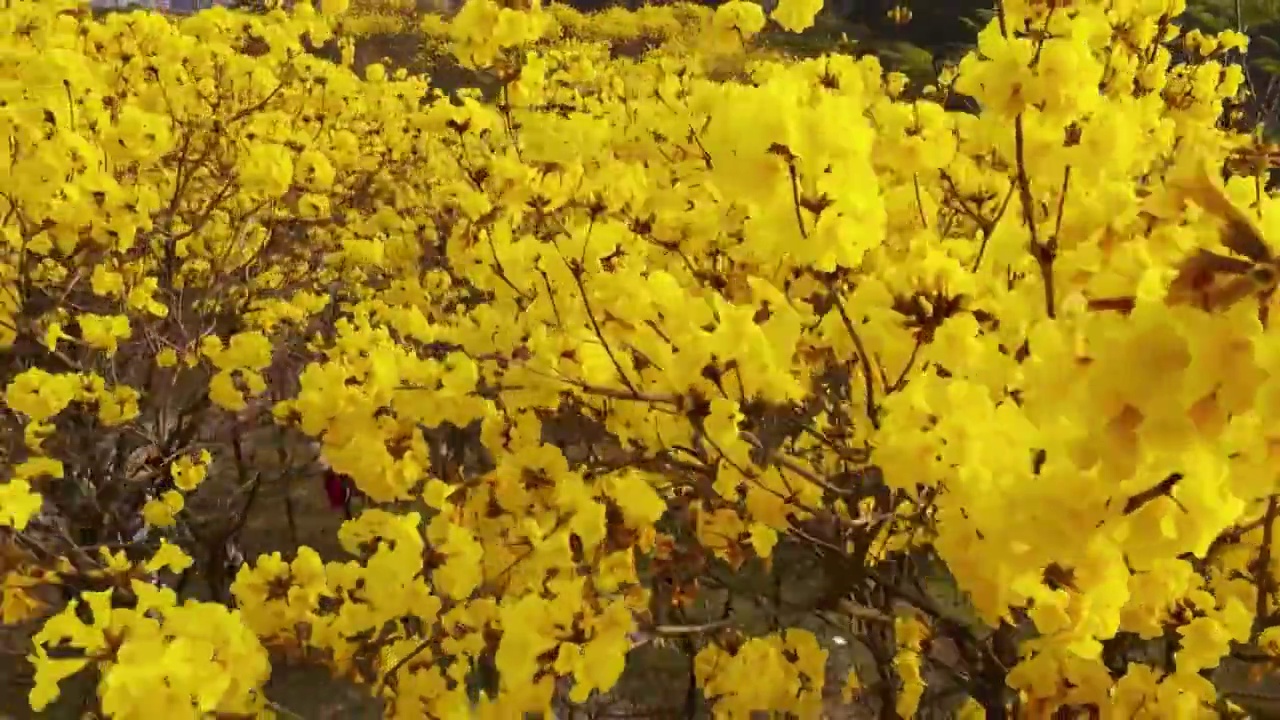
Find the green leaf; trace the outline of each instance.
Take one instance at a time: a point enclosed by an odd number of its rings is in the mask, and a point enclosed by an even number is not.
[[[916,45],[900,41],[895,41],[878,50],[878,54],[890,61],[890,65],[895,69],[914,78],[934,76],[934,57],[929,51]]]
[[[1280,75],[1280,59],[1263,57],[1254,59],[1251,62],[1252,65],[1269,74],[1276,75]]]
[[[1195,25],[1214,32],[1241,27],[1245,29],[1266,25],[1280,20],[1280,0],[1240,0],[1239,5],[1233,0],[1190,0],[1185,16],[1194,21]]]

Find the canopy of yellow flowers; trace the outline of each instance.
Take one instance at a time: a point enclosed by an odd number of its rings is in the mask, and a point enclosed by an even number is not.
[[[355,74],[343,0],[252,15],[218,8],[180,19],[143,11],[93,17],[72,0],[7,0],[0,20],[0,325],[5,439],[0,446],[0,589],[4,623],[48,617],[34,638],[32,708],[46,708],[70,674],[98,671],[100,711],[113,718],[270,716],[263,688],[276,658],[304,659],[365,683],[395,718],[517,717],[608,695],[644,635],[659,636],[699,585],[659,579],[709,568],[768,567],[783,549],[803,547],[839,571],[838,599],[882,611],[880,666],[850,673],[845,689],[911,717],[933,679],[959,684],[965,717],[1046,717],[1059,707],[1117,717],[1216,717],[1224,702],[1209,672],[1239,647],[1280,652],[1274,535],[1280,444],[1280,341],[1269,329],[1280,213],[1262,172],[1223,180],[1224,161],[1256,148],[1221,122],[1247,95],[1240,34],[1180,36],[1181,0],[1005,0],[973,51],[929,88],[911,88],[869,57],[777,58],[752,42],[765,29],[806,30],[822,8],[817,0],[669,7],[591,15],[470,0],[450,19],[430,15],[417,29],[461,63],[498,79],[498,97],[433,91],[430,80],[375,64]],[[235,501],[310,464],[281,447],[279,464],[256,468],[243,460],[262,431],[307,440],[365,499],[337,538],[350,557],[326,562],[313,548],[255,558],[227,583],[225,602],[188,599],[168,578],[190,571],[204,541],[192,506],[216,479],[240,475]],[[831,699],[829,648],[813,630],[783,624],[761,633],[702,633],[686,643],[698,692],[724,718],[768,710],[814,719]],[[894,577],[922,552],[944,561],[974,618],[963,622]],[[968,665],[946,677],[932,672],[931,639],[946,636]],[[479,695],[467,683],[487,662],[499,679]],[[64,607],[35,592],[48,584],[74,589]],[[476,437],[467,454],[439,438]],[[335,39],[345,63],[316,55]],[[647,51],[616,51],[641,38]]]

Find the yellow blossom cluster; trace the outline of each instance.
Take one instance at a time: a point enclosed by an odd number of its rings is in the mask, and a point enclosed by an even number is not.
[[[385,34],[412,32],[417,9],[417,0],[347,0],[348,11],[341,16],[340,25],[336,28],[339,34],[345,37],[356,38]]]
[[[1224,703],[1212,671],[1233,654],[1267,672],[1280,653],[1280,485],[1280,340],[1270,332],[1280,214],[1264,178],[1224,172],[1264,149],[1219,121],[1247,95],[1244,72],[1226,59],[1246,38],[1179,33],[1183,0],[1005,0],[968,55],[935,86],[910,93],[871,56],[790,60],[751,54],[761,31],[810,27],[822,4],[804,0],[594,14],[476,0],[422,24],[462,65],[492,73],[501,94],[434,92],[430,80],[376,64],[354,71],[341,0],[247,14],[217,7],[182,19],[148,12],[94,16],[74,0],[12,0],[0,8],[0,230],[0,424],[0,621],[45,620],[31,646],[33,708],[47,707],[68,675],[96,671],[100,712],[113,718],[271,716],[264,689],[273,661],[311,662],[363,684],[393,718],[513,717],[605,702],[649,643],[686,654],[697,701],[732,719],[767,710],[814,718],[842,694],[825,679],[844,674],[845,697],[909,717],[930,703],[927,682],[966,700],[961,716],[1215,717]],[[243,529],[263,486],[320,474],[320,467],[349,479],[362,504],[338,533],[341,557],[302,546],[225,572],[214,560]],[[838,669],[832,645],[789,611],[752,621],[737,580],[798,567],[822,589],[805,616],[842,622],[876,662]],[[316,52],[335,37],[347,48],[337,63]],[[197,600],[187,580],[198,573],[213,593]],[[616,45],[640,37],[656,42],[625,54]],[[730,595],[717,618],[697,615]]]

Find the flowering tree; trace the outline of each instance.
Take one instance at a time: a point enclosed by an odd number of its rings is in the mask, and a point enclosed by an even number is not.
[[[470,0],[453,18],[428,17],[419,31],[458,60],[497,79],[495,98],[433,92],[428,78],[317,57],[347,8],[338,0],[251,15],[219,8],[181,19],[141,12],[93,18],[70,0],[13,1],[0,11],[0,121],[10,149],[0,162],[0,337],[5,404],[0,549],[4,623],[36,621],[32,707],[44,709],[70,674],[97,672],[99,710],[111,717],[256,716],[274,711],[262,690],[274,663],[310,662],[362,683],[393,717],[515,716],[561,709],[593,713],[619,699],[618,682],[649,648],[666,648],[687,664],[687,688],[639,711],[743,717],[762,709],[809,719],[835,703],[862,704],[889,718],[940,708],[971,718],[1097,713],[1128,717],[1215,717],[1234,708],[1213,670],[1229,657],[1267,671],[1278,648],[1275,436],[1280,358],[1271,328],[1276,202],[1264,192],[1251,136],[1222,128],[1223,103],[1243,93],[1243,71],[1221,59],[1246,41],[1233,31],[1183,42],[1176,21],[1184,2],[1008,0],[940,85],[911,92],[873,59],[830,56],[791,62],[753,43],[765,27],[804,31],[821,3],[784,0],[769,15],[746,1],[599,14]],[[232,549],[262,485],[300,478],[360,498],[338,536],[346,557],[327,559],[311,548],[234,562]],[[817,619],[836,624],[868,661],[841,665]],[[979,113],[948,111],[954,93],[974,99]]]

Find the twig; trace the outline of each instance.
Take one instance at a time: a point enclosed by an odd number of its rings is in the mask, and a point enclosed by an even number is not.
[[[973,265],[972,271],[976,273],[980,267],[989,243],[991,236],[995,231],[996,227],[1003,218],[1016,188],[1016,184],[1011,183],[1008,190],[1005,195],[997,214],[991,222],[985,224],[983,238]]]
[[[1170,494],[1174,487],[1185,477],[1179,473],[1173,473],[1152,487],[1128,498],[1125,503],[1122,513],[1129,516],[1144,506],[1160,497],[1168,497],[1176,503],[1176,499],[1172,498]]]
[[[618,400],[627,400],[675,405],[679,406],[679,396],[673,394],[661,395],[645,393],[633,388],[625,390],[590,384],[584,381],[538,370],[530,367],[523,367],[524,371],[561,382],[577,388],[585,393]]]
[[[874,380],[869,355],[847,312],[836,288],[832,284],[829,288],[830,296],[846,330],[851,338],[859,357],[860,368],[864,378],[866,411],[874,429],[880,429],[879,410],[875,402]]]
[[[576,267],[570,264],[568,259],[561,252],[561,257],[570,271],[570,274],[581,293],[587,317],[594,332],[614,367],[622,383],[633,393],[638,394],[638,390],[632,383],[615,354],[604,334],[600,325],[594,314],[589,296],[583,278],[585,271],[581,264]]]
[[[808,239],[808,231],[803,220],[798,171],[795,164],[795,158],[788,150],[784,156],[787,163],[792,193],[793,205],[795,216],[800,234],[803,239]]]
[[[389,683],[393,681],[396,674],[408,663],[420,655],[430,646],[433,641],[432,637],[428,636],[421,641],[405,655],[398,659],[388,670],[383,676],[376,687],[373,693],[375,697],[379,696]]]
[[[733,624],[732,618],[727,618],[700,624],[666,624],[653,626],[645,631],[654,635],[666,637],[701,634],[723,628]]]
[[[1262,528],[1262,537],[1256,569],[1254,574],[1257,591],[1253,639],[1262,632],[1265,621],[1269,613],[1269,598],[1274,589],[1274,579],[1271,572],[1272,546],[1274,535],[1274,527],[1280,505],[1275,494],[1269,497]]]
[[[924,229],[929,229],[929,225],[923,204],[921,188],[918,173],[914,173],[913,178],[914,192],[920,220]]]
[[[815,473],[808,470],[789,458],[782,456],[776,456],[773,460],[784,469],[798,475],[805,480],[814,484],[838,496],[849,496],[855,493],[851,490],[840,488],[826,481]]]
[[[837,606],[840,612],[851,620],[859,620],[877,622],[894,623],[895,618],[873,608],[861,606],[846,598],[840,600]]]
[[[1040,269],[1044,290],[1046,310],[1048,317],[1052,319],[1056,316],[1056,307],[1053,265],[1057,250],[1057,237],[1052,238],[1047,242],[1041,242],[1033,208],[1034,198],[1031,191],[1030,179],[1026,171],[1024,115],[1020,112],[1014,120],[1016,176],[1022,207],[1022,214],[1030,235],[1030,246],[1032,254]]]
[[[282,716],[296,720],[305,720],[305,716],[293,711],[277,702],[269,699],[264,698],[264,703],[267,708]]]

